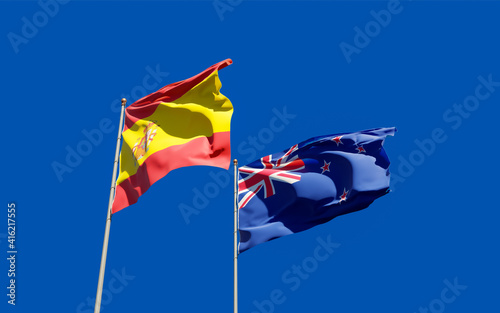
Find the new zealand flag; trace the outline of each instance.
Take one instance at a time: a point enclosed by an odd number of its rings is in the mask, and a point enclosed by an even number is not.
[[[389,191],[390,175],[388,170],[390,162],[382,146],[386,136],[394,135],[396,128],[379,128],[359,132],[315,137],[295,145],[288,150],[261,158],[239,169],[239,204],[239,226],[240,238],[239,251],[242,252],[258,244],[290,234],[300,232],[329,221],[337,216],[366,208],[377,198],[383,196]]]

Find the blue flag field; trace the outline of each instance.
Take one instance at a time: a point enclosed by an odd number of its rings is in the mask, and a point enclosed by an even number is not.
[[[299,232],[328,221],[337,216],[366,208],[377,198],[386,194],[390,185],[389,160],[382,146],[386,136],[393,136],[396,128],[381,128],[359,132],[339,134],[312,138],[296,145],[282,152],[264,157],[239,169],[239,207],[240,253],[260,243],[286,235]]]

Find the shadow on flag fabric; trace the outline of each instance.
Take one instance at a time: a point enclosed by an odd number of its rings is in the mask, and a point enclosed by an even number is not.
[[[366,208],[376,199],[386,194],[389,190],[390,177],[389,170],[389,160],[382,146],[386,136],[393,136],[396,128],[379,128],[359,132],[315,137],[300,143],[282,152],[267,156],[239,168],[238,195],[240,242],[238,251],[242,252],[261,243],[287,235],[303,231],[329,221],[337,216]]]
[[[218,76],[218,70],[230,65],[232,61],[227,59],[212,66],[201,73],[188,79],[168,85],[153,93],[131,104],[126,110],[122,149],[120,155],[120,168],[112,211],[114,213],[132,204],[136,203],[139,197],[147,191],[150,186],[171,171],[178,168],[195,165],[208,165],[228,169],[231,161],[230,152],[230,124],[233,108],[230,100],[220,93],[221,83]]]

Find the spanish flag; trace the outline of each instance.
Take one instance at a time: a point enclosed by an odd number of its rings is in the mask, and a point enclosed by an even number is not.
[[[125,124],[123,132],[123,141],[120,157],[120,168],[112,210],[112,214],[137,202],[138,198],[147,191],[150,186],[171,171],[181,167],[197,165],[208,165],[228,169],[230,164],[230,124],[233,108],[230,100],[220,93],[221,83],[218,76],[218,70],[231,64],[232,60],[228,59],[214,65],[197,75],[183,81],[168,85],[153,93],[133,103],[126,109]]]

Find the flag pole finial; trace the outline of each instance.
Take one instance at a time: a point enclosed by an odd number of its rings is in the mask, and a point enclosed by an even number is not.
[[[122,98],[121,100],[122,106],[125,106],[127,101],[126,98]]]

